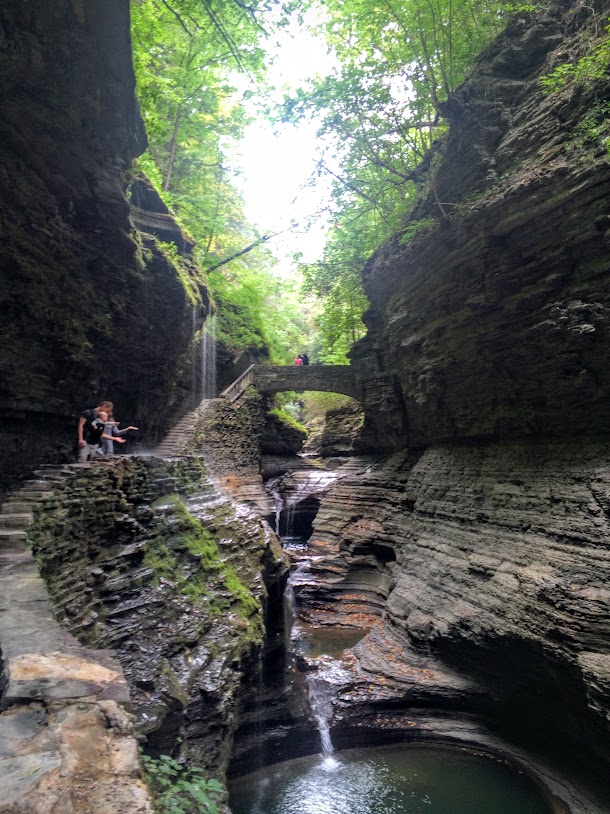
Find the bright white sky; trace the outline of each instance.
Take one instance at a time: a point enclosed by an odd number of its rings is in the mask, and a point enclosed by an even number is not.
[[[275,129],[266,121],[261,119],[247,128],[237,159],[244,174],[237,182],[244,193],[247,218],[257,224],[264,233],[279,231],[294,221],[304,224],[324,203],[330,187],[327,179],[319,179],[314,189],[305,187],[316,167],[316,126],[312,124],[287,125]],[[282,91],[296,88],[308,78],[317,75],[328,75],[336,63],[321,41],[295,25],[282,32],[278,45],[269,58],[269,83],[276,87],[278,100],[282,99]],[[326,223],[321,216],[308,229],[305,225],[271,240],[267,245],[281,261],[276,271],[288,274],[290,270],[290,255],[294,252],[302,252],[304,262],[312,262],[321,256],[325,240]]]

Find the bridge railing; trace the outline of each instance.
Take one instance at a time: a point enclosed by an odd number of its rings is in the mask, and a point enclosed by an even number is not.
[[[255,365],[253,363],[228,387],[220,394],[220,398],[225,398],[229,401],[232,402],[236,401],[251,384],[253,384],[254,378],[254,371]]]

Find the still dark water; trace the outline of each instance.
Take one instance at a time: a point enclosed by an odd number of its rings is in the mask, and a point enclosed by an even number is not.
[[[319,756],[299,759],[272,766],[234,781],[230,788],[230,805],[234,814],[549,814],[550,810],[538,789],[526,776],[498,761],[464,752],[411,746],[349,750],[324,759]]]

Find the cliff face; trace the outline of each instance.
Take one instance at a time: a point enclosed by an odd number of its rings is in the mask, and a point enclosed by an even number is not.
[[[191,347],[194,314],[201,324],[203,301],[192,304],[174,268],[152,242],[135,231],[126,194],[130,161],[145,148],[145,137],[134,94],[128,0],[31,0],[6,0],[0,10],[0,167],[0,470],[1,488],[42,461],[71,452],[78,412],[102,398],[114,400],[118,419],[138,420],[152,441],[158,436],[191,389]],[[138,208],[139,224],[148,231],[159,233],[157,221],[148,229],[146,218]]]
[[[367,681],[379,686],[368,693],[368,701],[380,703],[385,674],[399,682],[402,671],[422,653],[471,678],[490,695],[490,703],[469,705],[519,741],[548,741],[556,753],[567,747],[599,765],[609,764],[610,674],[610,628],[608,624],[610,569],[608,557],[610,490],[607,444],[596,442],[507,441],[484,444],[436,445],[415,460],[401,454],[363,474],[341,481],[323,502],[314,524],[313,542],[324,558],[315,566],[321,580],[311,591],[311,611],[324,623],[359,624],[363,615],[376,616],[406,647],[400,668],[375,661],[376,639],[368,637],[360,646],[359,659],[368,664]],[[410,717],[419,705],[402,686],[402,707]],[[441,690],[427,707],[441,706]],[[307,606],[307,592],[300,593]]]
[[[355,607],[341,600],[347,590],[360,595],[359,612],[378,616],[380,626],[358,646],[354,680],[342,693],[348,708],[352,692],[373,718],[385,709],[388,673],[396,686],[391,702],[414,722],[420,708],[445,708],[442,689],[424,702],[413,695],[421,685],[404,666],[418,668],[422,654],[471,679],[488,698],[473,698],[465,705],[518,742],[543,745],[548,756],[570,748],[603,777],[609,764],[610,658],[608,542],[610,507],[608,420],[610,401],[609,353],[610,187],[606,115],[599,112],[610,92],[607,79],[569,84],[545,96],[538,79],[569,55],[574,61],[599,40],[609,8],[607,1],[590,4],[556,4],[553,11],[516,21],[479,61],[471,78],[445,106],[451,130],[436,155],[426,188],[403,233],[380,250],[365,268],[365,286],[372,305],[366,317],[369,333],[351,355],[363,393],[365,429],[371,448],[412,449],[339,487],[323,504],[314,525],[314,543],[325,557],[316,568],[329,579],[314,591],[314,603],[346,625]],[[380,644],[401,657],[388,668]],[[608,811],[607,788],[602,804],[583,809]]]
[[[361,370],[370,439],[389,447],[405,443],[421,446],[438,440],[545,433],[607,432],[610,389],[608,368],[610,299],[607,283],[610,264],[610,178],[604,108],[609,90],[607,80],[570,83],[555,93],[545,94],[539,78],[559,63],[586,54],[602,30],[609,3],[599,0],[592,4],[556,4],[553,12],[519,18],[480,59],[472,76],[444,106],[450,133],[437,149],[421,200],[405,225],[405,231],[374,255],[365,270],[365,287],[372,306],[366,317],[369,334],[352,354],[353,363]]]
[[[28,532],[59,621],[82,643],[96,648],[112,648],[126,677],[140,732],[146,735],[149,750],[172,754],[180,737],[184,740],[183,749],[196,764],[221,773],[228,763],[232,736],[238,721],[240,684],[252,669],[266,630],[274,631],[286,569],[276,538],[254,513],[223,498],[208,480],[201,457],[172,461],[131,457],[47,470],[47,485],[52,486],[35,510],[35,520]]]

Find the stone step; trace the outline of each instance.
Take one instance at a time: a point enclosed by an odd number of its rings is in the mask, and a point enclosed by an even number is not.
[[[27,481],[20,487],[19,492],[28,491],[41,492],[52,491],[53,486],[50,482],[40,479],[35,480],[31,480]]]
[[[23,545],[27,540],[27,535],[25,531],[21,529],[0,529],[0,548],[9,548],[19,544]]]
[[[37,491],[24,489],[20,489],[16,496],[19,501],[32,503],[41,501],[53,495],[52,490],[44,491]]]
[[[5,528],[9,527],[16,528],[23,528],[32,524],[34,519],[32,512],[25,512],[23,513],[4,513],[0,514],[0,527]]]
[[[70,474],[70,471],[66,469],[61,469],[55,468],[46,470],[40,469],[35,470],[34,473],[35,474],[49,482],[56,482],[64,479],[68,475]]]
[[[27,513],[31,513],[34,503],[16,498],[11,498],[1,506],[1,514],[4,515]]]

